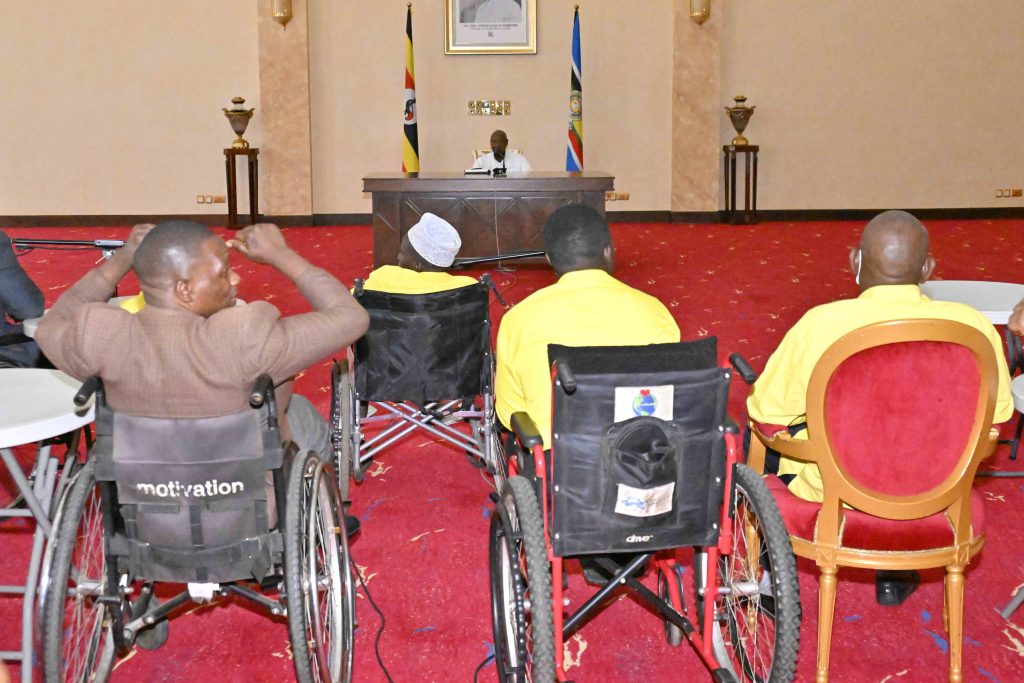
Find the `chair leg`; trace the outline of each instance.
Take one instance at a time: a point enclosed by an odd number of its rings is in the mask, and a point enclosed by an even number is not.
[[[950,663],[949,668],[949,683],[962,683],[963,679],[962,664],[962,640],[964,584],[963,567],[955,566],[948,566],[945,582],[945,594],[948,612],[948,628]]]
[[[817,661],[816,683],[827,683],[831,637],[836,593],[837,567],[821,567],[821,574],[819,578],[819,597]]]
[[[1022,437],[1022,431],[1024,431],[1024,413],[1019,413],[1016,422],[1013,438],[1009,440],[1010,449],[1009,460],[1016,460]]]

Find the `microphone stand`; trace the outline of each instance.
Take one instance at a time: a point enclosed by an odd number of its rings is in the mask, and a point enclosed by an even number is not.
[[[456,258],[450,268],[460,268],[475,265],[507,260],[513,260],[529,258],[545,257],[545,251],[539,250],[537,251],[531,251],[513,252],[485,257],[478,257]]]
[[[101,249],[102,258],[109,259],[116,249],[124,247],[126,243],[122,240],[112,240],[108,239],[92,240],[37,239],[23,238],[10,238],[11,245],[18,249],[19,254],[28,253],[37,248],[57,250],[81,250],[91,248]]]

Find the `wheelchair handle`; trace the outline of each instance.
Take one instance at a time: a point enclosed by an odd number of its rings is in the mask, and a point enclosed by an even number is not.
[[[267,374],[261,374],[257,379],[250,393],[249,400],[250,405],[254,408],[258,408],[263,405],[269,393],[273,391],[273,383],[271,377]]]
[[[738,353],[734,353],[729,356],[730,364],[734,367],[741,377],[747,384],[751,384],[755,382],[757,378],[757,374],[746,360]]]
[[[556,361],[556,369],[557,377],[561,384],[563,389],[568,395],[576,392],[577,384],[575,376],[567,362],[561,361]]]
[[[85,380],[73,398],[74,404],[79,407],[83,407],[88,401],[101,387],[101,379],[96,376],[91,376]]]

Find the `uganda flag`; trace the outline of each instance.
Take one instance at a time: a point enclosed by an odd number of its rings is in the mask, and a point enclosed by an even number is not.
[[[581,58],[579,12],[577,7],[574,13],[572,44],[571,75],[571,84],[569,102],[568,142],[567,144],[566,171],[583,171],[582,95],[581,74]]]
[[[419,172],[418,131],[417,127],[416,104],[414,73],[411,3],[408,4],[407,15],[405,53],[406,59],[404,90],[404,133],[402,155],[402,172]]]

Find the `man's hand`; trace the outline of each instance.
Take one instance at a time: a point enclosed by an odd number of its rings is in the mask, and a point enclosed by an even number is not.
[[[1014,308],[1008,322],[1008,328],[1015,334],[1019,336],[1024,336],[1024,300],[1022,300]]]
[[[138,247],[147,234],[155,227],[155,224],[149,223],[142,223],[134,226],[122,250],[128,256],[133,256]]]
[[[249,259],[257,263],[279,266],[282,259],[294,253],[286,243],[282,232],[276,225],[268,223],[259,223],[247,227],[240,231],[234,238],[227,241],[228,246],[234,249]]]

